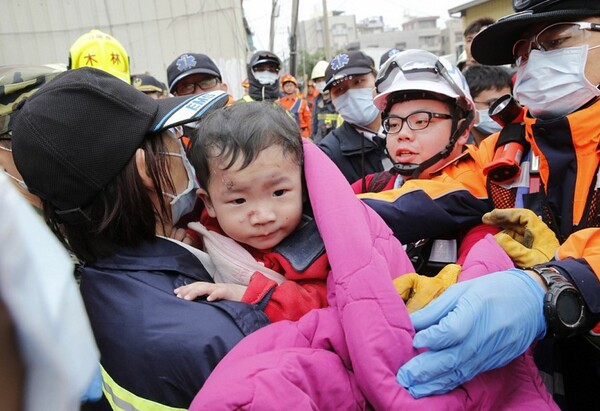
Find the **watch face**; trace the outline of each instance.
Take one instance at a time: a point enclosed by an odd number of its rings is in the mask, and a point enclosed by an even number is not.
[[[579,296],[573,292],[565,290],[559,294],[556,303],[556,307],[557,315],[560,321],[567,326],[575,326],[579,322],[582,311]]]

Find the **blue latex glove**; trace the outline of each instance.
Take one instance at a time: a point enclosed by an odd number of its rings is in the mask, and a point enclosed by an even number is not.
[[[413,358],[399,369],[396,379],[416,398],[447,392],[485,371],[503,366],[524,352],[534,340],[545,336],[546,326],[543,311],[544,292],[541,286],[523,270],[510,269],[452,285],[439,297],[427,306],[410,316],[416,331],[413,343],[414,347],[430,349]]]
[[[85,392],[80,399],[81,403],[91,402],[95,402],[99,400],[102,396],[102,379],[100,367],[98,367],[94,375],[90,384]]]

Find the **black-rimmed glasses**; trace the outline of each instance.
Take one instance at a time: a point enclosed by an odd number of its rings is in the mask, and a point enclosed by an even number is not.
[[[176,85],[175,90],[178,95],[182,96],[191,94],[195,91],[197,87],[204,91],[209,90],[213,88],[217,85],[219,81],[217,77],[208,77],[201,80],[195,82],[187,83],[181,83],[181,82]]]
[[[390,115],[383,120],[382,126],[386,134],[396,134],[400,132],[405,122],[411,130],[417,131],[418,130],[422,130],[428,127],[432,119],[436,118],[439,119],[450,119],[453,117],[448,114],[423,111],[417,111],[405,117],[394,115]]]

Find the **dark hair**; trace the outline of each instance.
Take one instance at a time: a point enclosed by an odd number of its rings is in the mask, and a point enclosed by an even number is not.
[[[112,255],[123,246],[134,247],[144,241],[154,239],[158,220],[164,227],[165,222],[160,215],[168,215],[168,205],[162,196],[158,196],[160,212],[155,207],[138,173],[134,155],[124,169],[97,194],[90,204],[82,208],[88,218],[84,223],[71,224],[60,220],[50,202],[43,200],[44,213],[47,223],[55,233],[76,255],[79,259],[88,262]],[[157,193],[176,190],[169,172],[168,158],[160,153],[168,151],[164,141],[157,135],[149,135],[144,138],[141,147],[145,152],[147,172],[153,183]]]
[[[210,175],[210,160],[218,158],[225,158],[229,160],[226,169],[231,168],[240,156],[243,160],[241,167],[243,169],[256,159],[260,152],[273,145],[277,145],[281,147],[285,155],[289,155],[301,166],[303,161],[302,139],[298,125],[288,112],[279,106],[265,102],[250,102],[236,104],[213,112],[205,118],[193,137],[190,160],[194,167],[200,187],[207,189]]]
[[[463,34],[465,38],[466,37],[471,34],[476,34],[484,27],[490,26],[496,22],[496,20],[490,17],[481,17],[471,22],[466,28]]]
[[[478,64],[467,67],[463,73],[469,87],[471,95],[474,99],[482,92],[489,89],[500,90],[507,87],[512,91],[512,77],[508,70],[500,66],[476,65]]]
[[[403,102],[413,100],[423,99],[440,101],[447,104],[449,109],[454,113],[453,109],[457,106],[455,100],[447,96],[432,92],[423,90],[400,90],[391,93],[387,98],[386,106],[382,113],[382,117],[386,117],[389,113],[393,105]]]

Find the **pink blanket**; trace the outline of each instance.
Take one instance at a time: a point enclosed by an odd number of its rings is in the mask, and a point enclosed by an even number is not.
[[[311,311],[297,322],[284,321],[266,327],[245,338],[222,360],[192,403],[190,410],[361,410],[365,409],[388,410],[404,409],[433,410],[487,410],[491,409],[530,410],[558,409],[545,389],[530,356],[525,354],[504,367],[480,375],[449,393],[415,400],[395,379],[399,367],[418,353],[412,346],[413,328],[403,302],[394,289],[391,278],[414,270],[400,244],[379,216],[357,199],[336,166],[312,143],[305,142],[305,173],[310,198],[319,230],[325,243],[332,269],[328,279],[329,308]],[[489,236],[477,245],[477,254],[465,261],[463,276],[471,278],[489,272],[508,268],[512,263]]]

